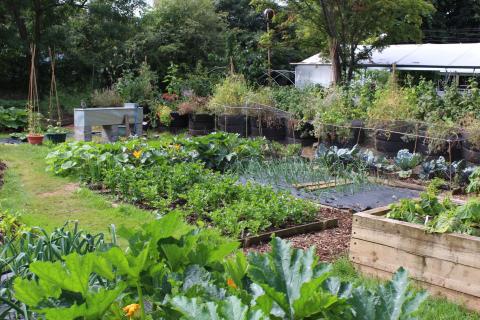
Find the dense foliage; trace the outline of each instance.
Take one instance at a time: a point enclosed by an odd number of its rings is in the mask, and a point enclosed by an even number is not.
[[[70,143],[58,147],[47,156],[49,170],[57,174],[68,175],[76,175],[86,182],[109,191],[119,199],[152,209],[156,209],[161,214],[177,209],[189,220],[198,220],[218,228],[225,234],[236,237],[242,237],[270,229],[312,221],[316,218],[317,209],[314,205],[281,192],[275,192],[272,188],[251,184],[242,185],[235,176],[223,175],[207,168],[223,171],[237,161],[252,160],[261,156],[263,140],[253,140],[241,139],[232,134],[214,133],[208,136],[193,138],[168,138],[149,144],[136,140],[121,144]]]
[[[238,244],[223,238],[210,230],[196,228],[184,223],[178,214],[172,213],[137,230],[124,229],[119,232],[128,240],[128,250],[123,250],[114,244],[97,243],[84,253],[75,248],[59,250],[60,256],[31,260],[25,263],[22,273],[15,274],[6,288],[8,295],[2,300],[10,306],[10,311],[26,318],[69,319],[198,319],[314,319],[318,318],[343,319],[415,319],[416,311],[426,298],[426,293],[414,293],[409,287],[406,271],[401,269],[397,272],[392,281],[374,288],[354,287],[352,283],[342,282],[331,275],[329,265],[319,264],[314,255],[314,247],[307,250],[292,249],[289,243],[276,237],[271,241],[272,250],[267,253],[251,253],[247,257],[240,251],[236,251]],[[2,260],[14,260],[21,255],[13,252],[3,252]],[[30,235],[35,246],[43,239]]]
[[[480,222],[480,203],[478,199],[472,199],[463,205],[455,204],[450,198],[439,199],[438,194],[434,189],[430,188],[428,192],[421,194],[420,199],[416,200],[408,199],[402,199],[399,204],[392,205],[391,210],[386,216],[390,218],[425,225],[428,232],[436,233],[455,232],[478,236],[480,235],[478,227]]]
[[[0,105],[0,131],[8,131],[13,130],[17,131],[19,130],[23,130],[27,127],[28,117],[27,112],[25,108],[17,108],[13,107],[9,108],[5,108]]]

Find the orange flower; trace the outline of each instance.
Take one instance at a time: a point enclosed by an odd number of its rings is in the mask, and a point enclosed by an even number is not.
[[[133,151],[133,156],[137,159],[141,157],[142,153],[142,151],[140,150],[137,150]]]
[[[130,304],[123,308],[124,313],[125,311],[125,316],[130,317],[128,318],[137,317],[140,315],[140,305],[138,304]]]
[[[227,281],[227,285],[232,288],[235,289],[237,289],[238,288],[233,279],[232,278],[228,278]]]

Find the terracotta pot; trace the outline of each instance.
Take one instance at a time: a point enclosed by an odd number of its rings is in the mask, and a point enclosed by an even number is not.
[[[28,142],[33,145],[41,145],[43,141],[44,137],[44,135],[36,134],[28,134],[27,137]]]

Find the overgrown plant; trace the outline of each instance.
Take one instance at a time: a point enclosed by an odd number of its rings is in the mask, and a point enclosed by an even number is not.
[[[156,89],[158,79],[154,71],[151,70],[149,65],[144,61],[140,66],[138,70],[134,71],[128,70],[124,72],[123,76],[119,79],[115,85],[115,89],[123,101],[137,103],[143,106],[149,103],[149,101],[153,100]]]
[[[90,104],[94,107],[121,107],[123,104],[123,99],[115,89],[111,88],[100,90],[95,90],[92,95],[90,100]]]
[[[212,114],[242,114],[242,109],[247,101],[246,98],[251,92],[243,76],[239,75],[229,75],[224,81],[216,85],[214,91],[212,98],[208,101],[208,108]]]
[[[121,232],[127,238],[129,246],[126,251],[117,247],[83,254],[73,253],[62,257],[62,261],[34,261],[28,268],[34,278],[16,277],[13,295],[7,302],[17,304],[19,300],[27,306],[22,311],[25,317],[31,317],[33,312],[48,319],[117,319],[125,317],[144,319],[260,319],[305,320],[319,318],[365,319],[373,320],[413,318],[426,297],[425,293],[417,293],[410,291],[406,271],[401,269],[396,273],[392,281],[374,288],[354,287],[354,283],[342,282],[331,275],[329,265],[319,264],[313,247],[307,250],[293,249],[289,243],[278,238],[271,239],[272,252],[244,254],[236,249],[238,244],[221,237],[209,230],[195,228],[182,222],[180,215],[172,213],[135,231],[126,229]],[[128,305],[123,314],[120,306]]]

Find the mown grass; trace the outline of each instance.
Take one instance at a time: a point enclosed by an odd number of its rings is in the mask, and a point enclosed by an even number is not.
[[[152,213],[142,210],[130,205],[115,205],[105,197],[80,186],[73,179],[58,177],[46,172],[45,157],[49,149],[44,146],[39,147],[25,144],[23,145],[0,145],[0,160],[5,161],[8,166],[5,176],[5,183],[0,192],[0,209],[21,214],[22,221],[28,225],[41,227],[50,230],[63,225],[67,221],[78,220],[81,228],[93,232],[107,232],[110,225],[135,227],[145,223],[154,218]]]
[[[424,320],[480,320],[480,314],[472,312],[470,312],[463,307],[454,303],[447,301],[446,299],[430,296],[427,300],[421,307],[417,315],[419,319]],[[333,263],[333,274],[345,281],[352,281],[356,285],[363,285],[369,288],[372,288],[379,285],[382,281],[377,279],[360,275],[355,269],[352,263],[345,256]],[[419,288],[414,286],[416,290],[420,290]]]

